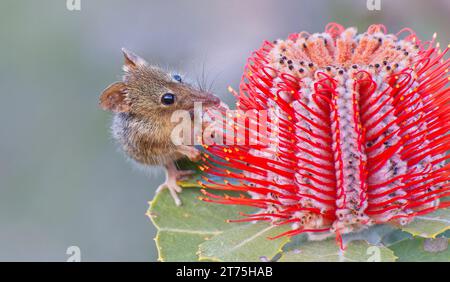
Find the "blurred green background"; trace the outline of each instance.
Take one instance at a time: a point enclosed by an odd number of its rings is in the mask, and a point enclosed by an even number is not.
[[[153,63],[177,70],[194,79],[202,75],[203,66],[209,81],[215,80],[215,92],[230,104],[234,101],[226,92],[226,85],[237,87],[245,61],[251,51],[259,47],[262,41],[285,37],[290,33],[306,30],[311,32],[322,31],[328,22],[334,21],[363,30],[373,23],[384,23],[393,33],[404,27],[412,27],[421,37],[430,38],[436,30],[443,44],[449,43],[450,0],[381,0],[381,11],[368,11],[365,0],[328,1],[201,0],[155,1],[81,0],[81,11],[68,11],[65,0],[26,1],[22,0],[1,0],[0,5],[0,135],[0,261],[66,261],[66,248],[73,245],[80,247],[82,261],[154,261],[157,257],[154,241],[155,231],[145,212],[157,186],[164,180],[161,168],[146,174],[134,168],[117,149],[109,134],[110,115],[96,107],[99,94],[108,84],[120,78],[122,59],[120,48],[127,47]]]

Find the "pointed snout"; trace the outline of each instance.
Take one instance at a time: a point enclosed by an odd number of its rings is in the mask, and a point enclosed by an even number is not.
[[[196,96],[196,101],[194,102],[200,102],[204,105],[203,106],[209,107],[213,107],[218,106],[222,103],[221,102],[220,98],[211,93],[205,92],[199,92]]]
[[[221,101],[220,98],[212,94],[209,95],[211,95],[211,99],[210,97],[209,102],[210,102],[212,106],[216,106],[220,105]]]

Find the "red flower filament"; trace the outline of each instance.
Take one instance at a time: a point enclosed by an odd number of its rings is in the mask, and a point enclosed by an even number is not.
[[[375,224],[389,223],[405,225],[417,216],[450,206],[443,198],[450,196],[448,153],[450,149],[450,95],[448,70],[450,61],[444,57],[449,48],[441,51],[435,35],[431,41],[421,42],[411,30],[406,29],[396,35],[388,34],[384,25],[371,25],[366,33],[358,34],[354,28],[345,29],[340,25],[332,23],[327,26],[324,33],[309,34],[305,32],[290,35],[286,40],[267,42],[249,58],[238,93],[234,92],[237,98],[237,109],[244,111],[274,110],[275,115],[266,122],[253,119],[244,124],[246,135],[234,139],[245,138],[252,129],[250,125],[265,126],[277,139],[268,144],[219,145],[205,146],[207,152],[200,167],[205,173],[203,182],[205,201],[237,205],[244,205],[259,208],[259,212],[245,215],[240,221],[269,221],[276,225],[291,224],[292,230],[279,235],[291,236],[302,233],[345,234]],[[247,192],[238,197],[214,194],[212,190]]]

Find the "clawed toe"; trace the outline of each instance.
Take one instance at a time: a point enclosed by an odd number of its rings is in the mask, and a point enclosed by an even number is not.
[[[193,170],[179,170],[181,171],[177,171],[177,180],[180,180],[185,178],[191,176],[197,172]]]
[[[201,152],[197,150],[194,152],[189,156],[188,157],[192,162],[196,162],[200,161],[201,157]]]
[[[163,189],[168,189],[177,206],[180,206],[182,203],[179,197],[178,198],[178,193],[182,193],[182,189],[177,183],[177,181],[183,178],[191,175],[197,172],[193,170],[184,170],[178,171],[174,163],[170,163],[166,165],[166,181],[157,188],[156,193],[160,193]]]
[[[182,203],[178,195],[178,193],[180,193],[182,192],[182,188],[175,183],[167,182],[163,184],[162,184],[157,188],[156,193],[160,193],[162,190],[167,189],[169,190],[169,192],[171,195],[177,206],[181,206],[182,204]]]
[[[191,161],[196,162],[198,162],[201,158],[201,153],[199,150],[192,146],[183,146],[183,145],[178,147],[178,151],[188,157]]]

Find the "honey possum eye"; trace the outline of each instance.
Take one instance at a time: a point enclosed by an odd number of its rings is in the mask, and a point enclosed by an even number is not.
[[[170,105],[174,103],[175,101],[175,95],[172,93],[165,93],[165,94],[161,96],[161,103],[165,105]]]
[[[178,74],[174,74],[172,77],[174,80],[180,83],[182,82],[182,77]]]

